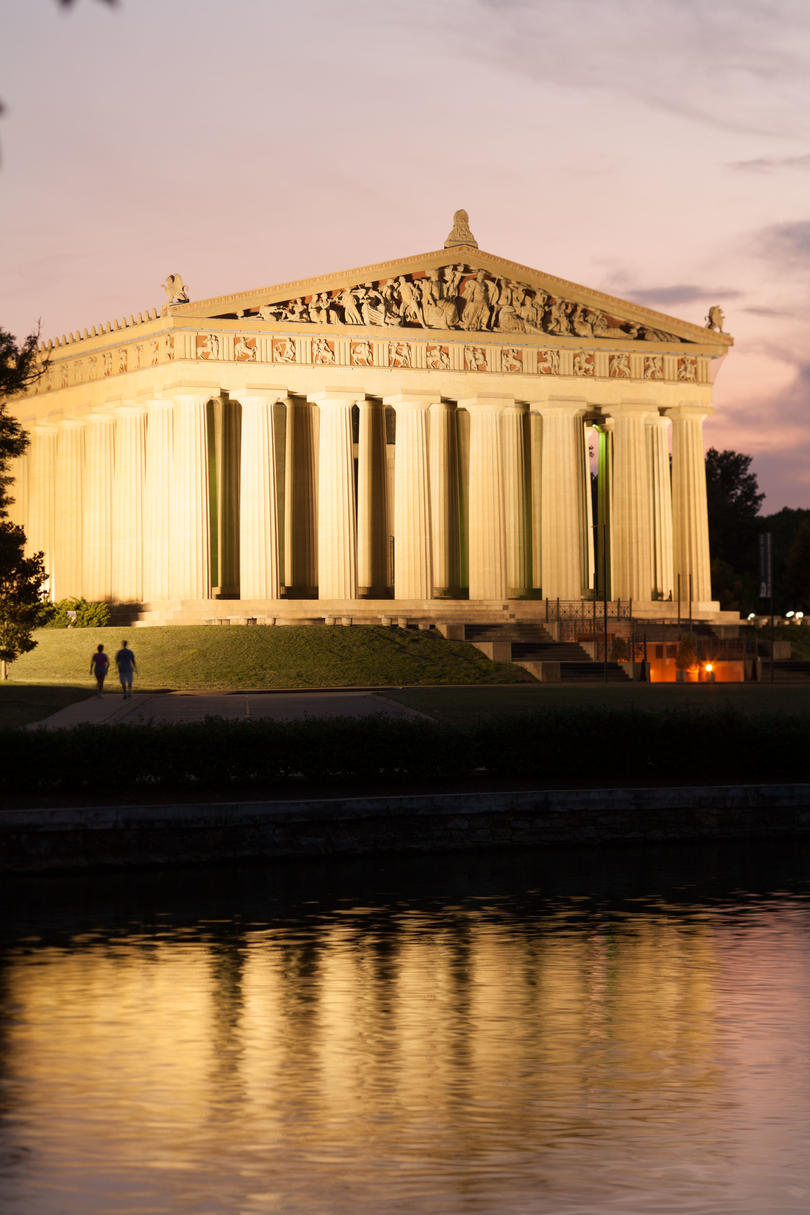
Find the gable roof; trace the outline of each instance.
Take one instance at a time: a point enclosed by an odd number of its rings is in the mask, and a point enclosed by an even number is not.
[[[355,331],[358,323],[388,331],[397,328],[533,334],[543,337],[619,338],[714,347],[719,356],[734,343],[730,335],[697,325],[500,257],[466,243],[426,253],[231,294],[169,305],[168,312],[179,320],[212,319],[271,320],[274,327],[287,324],[328,323],[342,331]],[[477,294],[481,307],[469,309],[468,299]],[[483,292],[467,285],[478,276]],[[420,303],[438,296],[441,307]],[[432,278],[436,287],[429,290],[423,280]]]

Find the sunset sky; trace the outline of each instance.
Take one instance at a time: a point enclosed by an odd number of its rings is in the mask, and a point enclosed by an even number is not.
[[[720,303],[736,343],[719,374],[707,442],[751,453],[768,511],[810,505],[810,5],[806,0],[305,0],[294,6],[267,0],[78,0],[64,9],[53,0],[3,0],[0,10],[0,218],[5,245],[0,272],[0,325],[23,338],[41,319],[44,338],[162,305],[165,275],[180,272],[194,300],[441,248],[457,208],[465,207],[481,249],[701,324],[710,304]]]

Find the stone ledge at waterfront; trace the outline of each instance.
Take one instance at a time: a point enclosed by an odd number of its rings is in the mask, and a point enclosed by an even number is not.
[[[810,784],[614,788],[430,794],[299,800],[235,801],[206,804],[131,805],[9,810],[0,815],[0,873],[188,864],[231,861],[552,846],[798,837],[810,834]]]

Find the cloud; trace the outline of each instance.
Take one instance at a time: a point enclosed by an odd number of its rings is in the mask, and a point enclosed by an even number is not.
[[[740,171],[763,174],[775,172],[785,169],[794,170],[810,171],[810,152],[799,156],[785,157],[764,157],[746,160],[728,162],[728,167]]]
[[[673,285],[644,288],[626,288],[625,293],[636,302],[643,304],[669,306],[693,302],[727,300],[738,298],[745,293],[737,289],[726,287],[716,287],[708,288],[694,284],[677,284]]]
[[[810,12],[805,0],[716,0],[709,6],[702,0],[564,0],[528,3],[517,0],[475,0],[483,21],[458,21],[459,0],[447,0],[441,12],[452,15],[468,52],[509,72],[580,92],[598,90],[616,96],[622,94],[641,104],[717,130],[779,136],[804,134],[801,119],[809,105],[807,52]]]
[[[783,273],[798,273],[804,276],[810,268],[810,220],[790,221],[765,226],[752,232],[747,240],[748,251],[758,258],[769,261],[774,269]]]

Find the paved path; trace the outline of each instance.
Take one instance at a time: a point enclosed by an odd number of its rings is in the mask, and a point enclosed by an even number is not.
[[[63,728],[83,724],[131,724],[193,722],[213,716],[230,720],[256,718],[284,720],[306,717],[364,717],[379,714],[400,718],[419,718],[425,716],[369,690],[338,689],[325,691],[253,693],[172,692],[136,693],[125,701],[121,694],[107,693],[100,699],[94,696],[75,702],[29,728]]]

